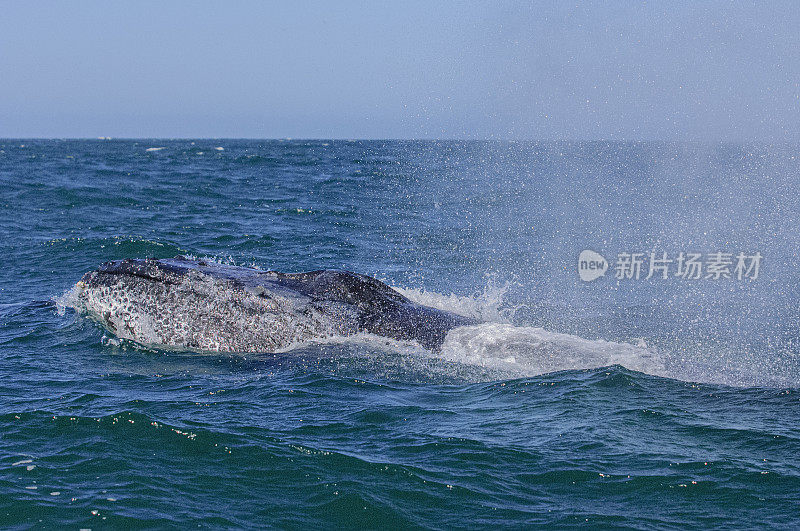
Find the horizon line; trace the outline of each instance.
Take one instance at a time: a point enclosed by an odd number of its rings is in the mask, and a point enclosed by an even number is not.
[[[38,141],[42,140],[81,141],[273,141],[290,142],[294,141],[339,142],[373,142],[377,141],[392,142],[483,142],[528,143],[553,143],[576,142],[588,143],[592,142],[605,143],[660,143],[705,144],[709,143],[722,144],[760,144],[783,145],[800,144],[800,140],[765,140],[743,139],[662,139],[652,138],[630,139],[598,138],[548,138],[530,139],[508,138],[459,138],[455,137],[435,138],[415,138],[391,137],[379,138],[311,137],[182,137],[144,136],[140,137],[74,136],[32,136],[6,137],[0,136],[0,142],[15,141]]]

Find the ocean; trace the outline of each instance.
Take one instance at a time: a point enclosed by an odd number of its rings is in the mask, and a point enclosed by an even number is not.
[[[271,140],[4,140],[0,142],[0,522],[3,528],[520,528],[540,525],[675,529],[704,528],[800,528],[800,179],[800,146],[715,143]],[[275,353],[188,352],[121,340],[72,308],[69,292],[84,273],[109,260],[178,255],[285,272],[340,268],[379,278],[414,301],[476,318],[483,324],[451,330],[440,351],[368,334],[301,342]]]

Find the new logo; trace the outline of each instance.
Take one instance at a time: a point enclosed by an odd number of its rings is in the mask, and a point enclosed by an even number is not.
[[[608,263],[604,257],[598,253],[591,250],[583,250],[578,257],[578,272],[582,281],[589,282],[594,280],[604,275],[608,269]]]

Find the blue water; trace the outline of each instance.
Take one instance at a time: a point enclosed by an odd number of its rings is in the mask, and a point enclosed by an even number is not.
[[[800,526],[800,334],[798,315],[800,247],[800,147],[732,144],[162,140],[0,140],[0,527],[102,528],[107,527],[522,527],[538,524],[614,526],[641,528]],[[299,345],[287,352],[250,354],[166,351],[118,340],[70,308],[68,291],[81,276],[104,261],[129,257],[171,257],[179,254],[288,272],[339,267],[376,276],[418,301],[481,318],[483,326],[451,332],[440,353],[368,335]],[[758,278],[699,279],[615,279],[616,256],[632,252],[763,254]],[[598,252],[611,263],[606,275],[590,283],[579,280],[576,257],[584,248]]]

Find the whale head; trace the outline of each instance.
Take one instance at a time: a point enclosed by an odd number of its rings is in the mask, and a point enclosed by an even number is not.
[[[382,282],[367,276],[345,271],[325,270],[289,274],[177,257],[172,259],[130,259],[108,262],[83,276],[76,286],[77,308],[92,317],[117,336],[147,345],[194,350],[225,351],[275,351],[306,340],[366,332],[401,340],[412,340],[431,350],[439,349],[449,329],[477,323],[469,318],[414,303]]]

